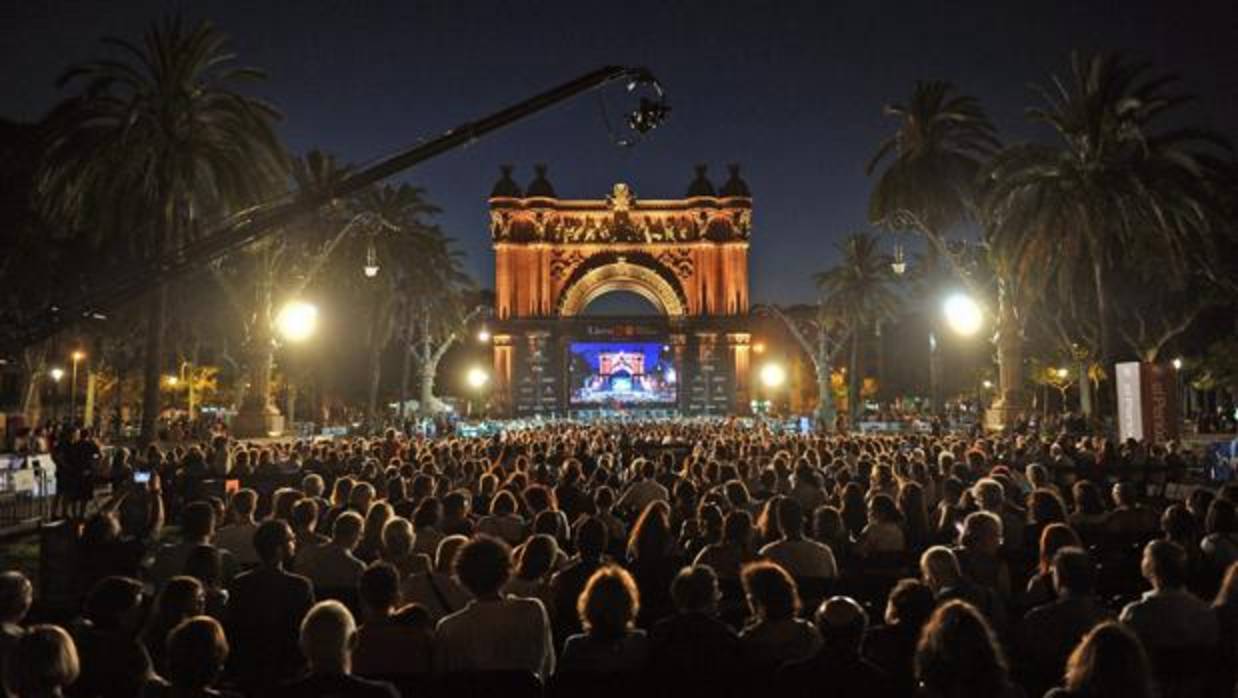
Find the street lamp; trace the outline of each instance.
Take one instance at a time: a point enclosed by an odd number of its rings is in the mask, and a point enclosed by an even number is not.
[[[165,377],[166,384],[173,388],[177,387],[179,384],[179,377],[175,375],[169,375]]]
[[[469,369],[466,375],[466,381],[471,389],[478,390],[485,386],[489,380],[489,373],[482,368],[476,366]]]
[[[970,336],[979,331],[983,323],[983,316],[979,305],[970,297],[961,293],[957,293],[946,299],[943,308],[947,322],[951,329],[960,335]]]
[[[764,353],[766,346],[763,341],[758,341],[752,345],[752,350],[754,353],[759,355]]]
[[[71,354],[72,365],[71,382],[71,398],[70,423],[76,422],[77,417],[76,410],[77,378],[78,366],[79,362],[87,356],[82,350],[74,350]]]
[[[1056,377],[1063,380],[1068,377],[1069,373],[1067,368],[1062,367],[1055,370]]]
[[[51,369],[49,373],[50,377],[58,384],[64,376],[65,371],[61,368],[57,367]]]
[[[1183,365],[1183,360],[1180,356],[1172,360],[1172,364],[1175,370],[1181,370]]]
[[[490,341],[492,337],[490,331],[484,326],[477,332],[477,337],[478,341],[482,343],[486,343]]]
[[[982,383],[983,388],[986,390],[991,390],[994,385],[991,380],[986,379]]]
[[[366,256],[365,262],[363,268],[364,275],[368,278],[374,278],[378,275],[380,268],[377,257],[377,251],[373,239],[370,239],[367,245]]]
[[[316,330],[318,315],[318,308],[313,304],[302,301],[292,301],[285,305],[280,311],[276,319],[276,325],[282,337],[286,340],[292,342],[300,342],[309,338]]]
[[[759,376],[762,383],[765,387],[772,389],[780,387],[786,381],[786,371],[780,364],[769,363],[762,366]]]

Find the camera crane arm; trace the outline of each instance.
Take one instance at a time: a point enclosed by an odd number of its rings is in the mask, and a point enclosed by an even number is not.
[[[642,98],[638,107],[628,117],[628,126],[642,134],[658,126],[669,112],[659,83],[647,69],[640,67],[608,66],[593,71],[475,121],[464,123],[435,138],[411,147],[351,173],[329,191],[311,193],[295,191],[235,214],[209,234],[154,261],[150,265],[109,283],[89,290],[61,305],[53,305],[16,329],[15,340],[22,347],[50,337],[67,325],[82,319],[103,319],[108,311],[150,289],[256,242],[335,199],[345,197],[405,170],[583,93],[617,81],[625,81],[631,91],[638,84],[650,85],[656,93],[657,99]]]

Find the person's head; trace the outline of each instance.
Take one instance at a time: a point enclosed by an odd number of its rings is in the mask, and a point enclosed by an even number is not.
[[[1184,505],[1180,503],[1174,503],[1167,507],[1161,517],[1161,530],[1169,540],[1182,542],[1192,540],[1197,531],[1197,522]]]
[[[393,565],[383,562],[370,565],[362,574],[359,583],[359,597],[367,613],[371,616],[385,616],[400,604],[400,582],[399,573]]]
[[[763,620],[770,621],[779,621],[795,617],[800,608],[800,600],[797,586],[793,578],[780,566],[772,562],[762,561],[748,564],[742,569],[741,580],[750,607],[754,615]]]
[[[420,530],[428,529],[438,526],[441,518],[441,504],[438,499],[431,497],[427,497],[421,501],[414,513],[412,522],[415,529]]]
[[[576,549],[582,558],[592,560],[600,558],[609,545],[609,533],[605,524],[595,517],[586,517],[576,526],[575,539]]]
[[[1096,569],[1089,555],[1082,547],[1072,547],[1059,548],[1052,560],[1052,571],[1054,587],[1060,596],[1072,595],[1077,596],[1089,595],[1094,591],[1096,578]]]
[[[455,573],[461,584],[476,597],[496,596],[511,577],[512,570],[511,550],[504,541],[485,535],[479,535],[464,545],[456,556],[454,567]]]
[[[29,611],[33,601],[33,587],[30,581],[22,573],[15,571],[6,571],[0,574],[0,623],[9,624],[19,624]]]
[[[351,510],[358,513],[368,512],[370,506],[374,500],[376,494],[373,486],[368,483],[363,481],[357,483],[353,486],[349,495],[348,505]]]
[[[67,632],[55,625],[35,625],[19,638],[7,656],[3,682],[9,693],[18,698],[53,694],[76,681],[80,673],[80,663],[74,642]]]
[[[670,591],[675,608],[682,613],[712,613],[720,596],[716,573],[707,565],[694,565],[680,570],[672,582]]]
[[[300,628],[300,647],[309,664],[311,671],[317,673],[346,674],[350,671],[351,653],[355,643],[356,625],[353,616],[345,606],[337,601],[321,601],[313,606],[303,619]]]
[[[506,490],[502,490],[494,496],[490,504],[490,511],[491,515],[500,516],[509,516],[514,514],[517,508],[517,504],[514,496]]]
[[[873,523],[877,523],[886,524],[891,523],[898,524],[902,518],[893,498],[886,494],[878,494],[869,501],[868,520]]]
[[[917,633],[930,616],[935,606],[935,600],[933,592],[928,585],[916,579],[901,579],[890,592],[884,614],[885,624],[912,630]]]
[[[442,539],[436,549],[434,562],[436,570],[442,573],[453,572],[456,558],[461,548],[469,542],[468,537],[461,535],[451,535]]]
[[[1145,579],[1156,589],[1177,589],[1183,587],[1187,580],[1187,556],[1185,551],[1178,543],[1162,540],[1155,540],[1145,545],[1141,566],[1141,571]]]
[[[521,548],[519,560],[516,566],[516,575],[525,580],[536,580],[544,578],[553,571],[553,565],[558,553],[558,544],[552,536],[544,534],[537,534],[529,538]]]
[[[972,488],[973,497],[981,510],[991,512],[1000,512],[1005,500],[1005,494],[1003,486],[998,480],[991,478],[982,478]]]
[[[979,511],[969,514],[964,520],[963,529],[959,538],[960,545],[965,548],[988,555],[997,555],[1002,542],[1002,521],[997,515],[987,511]]]
[[[191,549],[186,559],[184,574],[198,580],[204,587],[213,588],[220,586],[222,579],[222,555],[217,547],[210,545],[199,545]]]
[[[203,586],[196,578],[189,576],[177,576],[168,580],[156,597],[150,627],[161,634],[154,641],[161,642],[167,639],[164,633],[184,619],[202,614],[205,609],[205,592]]]
[[[260,523],[253,536],[253,545],[260,560],[267,565],[280,565],[287,564],[292,560],[295,553],[295,536],[287,523],[281,520],[268,520]]]
[[[1205,521],[1205,530],[1207,534],[1227,535],[1238,532],[1238,516],[1236,512],[1234,503],[1226,499],[1218,498],[1212,501],[1208,508],[1208,512]]]
[[[605,639],[620,638],[633,628],[639,609],[639,594],[635,581],[627,571],[617,565],[605,565],[592,574],[577,601],[577,612],[583,628],[590,635]]]
[[[922,631],[915,654],[915,677],[930,691],[937,695],[983,698],[1003,695],[1007,688],[1007,662],[988,622],[974,607],[964,601],[948,601],[936,609]]]
[[[803,509],[798,501],[789,497],[778,500],[776,515],[779,529],[783,538],[794,539],[801,538],[803,533],[804,517]]]
[[[936,594],[947,588],[957,585],[962,577],[958,559],[950,548],[943,546],[933,546],[923,553],[920,560],[921,575],[925,584]]]
[[[256,491],[248,488],[242,488],[233,493],[230,498],[229,503],[233,516],[237,522],[249,522],[253,517],[256,509],[258,498]]]
[[[195,501],[185,505],[181,515],[182,532],[185,539],[192,541],[205,542],[209,541],[214,532],[215,526],[215,509],[206,501]]]
[[[1135,486],[1129,482],[1122,481],[1115,484],[1112,489],[1113,500],[1118,507],[1130,507],[1136,505],[1137,493]]]
[[[350,550],[355,548],[360,539],[364,524],[362,517],[357,512],[347,511],[340,514],[333,523],[332,532],[332,543]]]
[[[413,548],[415,541],[415,536],[412,525],[408,520],[401,517],[395,517],[386,522],[381,534],[382,550],[382,558],[389,560],[400,560],[409,555]]]
[[[629,557],[636,559],[655,559],[665,554],[671,543],[671,533],[669,521],[669,508],[665,501],[655,501],[648,504],[634,525],[630,535],[628,547]]]
[[[722,540],[724,544],[746,547],[751,546],[753,535],[753,524],[751,514],[741,510],[728,513],[724,521]]]
[[[323,478],[317,474],[308,474],[301,479],[301,490],[306,497],[311,498],[318,498],[323,496],[325,489],[325,484]]]
[[[1071,696],[1082,698],[1103,698],[1113,696],[1125,698],[1150,698],[1152,682],[1147,658],[1138,637],[1121,623],[1110,621],[1099,624],[1086,634],[1070,655],[1065,670],[1065,688]]]
[[[222,672],[230,650],[223,629],[217,621],[207,616],[198,616],[183,620],[171,630],[167,638],[164,677],[176,688],[190,690],[200,690],[211,686]]]
[[[293,505],[290,518],[291,523],[295,530],[308,533],[312,532],[316,529],[319,510],[318,505],[316,500],[311,498],[302,498]]]
[[[1032,521],[1039,524],[1046,524],[1066,522],[1066,508],[1056,491],[1046,488],[1038,488],[1032,492],[1029,498],[1029,513]]]
[[[829,651],[849,655],[858,653],[863,637],[868,625],[868,615],[860,604],[850,597],[842,596],[834,596],[824,601],[814,615],[814,620],[823,641],[824,648]]]
[[[1054,523],[1045,527],[1041,532],[1039,543],[1039,552],[1038,571],[1043,574],[1047,574],[1051,572],[1053,558],[1057,551],[1066,547],[1082,547],[1082,543],[1080,538],[1073,528],[1063,523]]]
[[[88,517],[83,525],[82,541],[85,546],[102,545],[117,540],[121,534],[121,524],[117,515],[112,512],[98,512]]]
[[[138,580],[121,576],[111,576],[98,581],[87,594],[83,609],[85,618],[101,629],[114,630],[135,630],[139,624],[141,615],[143,593],[142,584]]]

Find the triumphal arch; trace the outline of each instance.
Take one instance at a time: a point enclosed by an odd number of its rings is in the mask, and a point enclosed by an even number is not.
[[[533,180],[523,189],[506,166],[489,199],[495,265],[494,406],[497,413],[515,416],[590,416],[623,413],[723,414],[746,411],[749,403],[748,254],[753,199],[734,164],[729,177],[717,190],[700,165],[683,198],[643,198],[632,185],[617,182],[606,195],[591,199],[559,198],[543,165],[536,167]],[[657,313],[626,316],[599,316],[588,312],[593,301],[615,292],[634,294],[648,301]]]

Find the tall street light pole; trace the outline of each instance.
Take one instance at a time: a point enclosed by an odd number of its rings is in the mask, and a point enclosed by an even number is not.
[[[74,425],[77,421],[76,403],[77,393],[77,379],[79,362],[85,357],[85,353],[80,350],[74,350],[71,355],[72,365],[70,391],[70,423]]]

